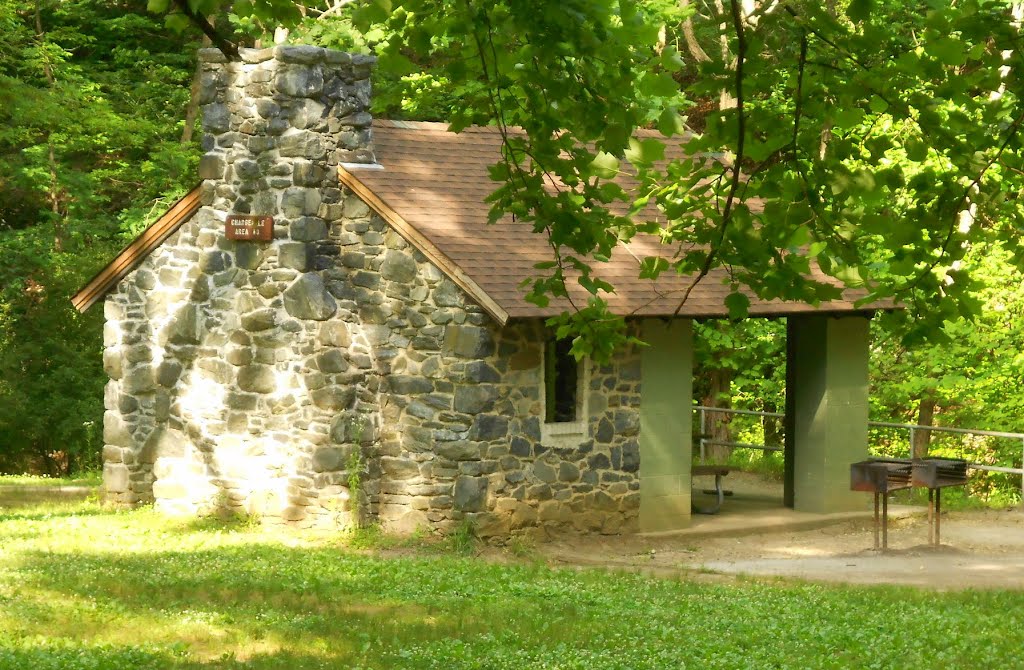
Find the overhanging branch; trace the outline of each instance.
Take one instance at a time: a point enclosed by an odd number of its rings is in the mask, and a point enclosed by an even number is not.
[[[175,5],[179,11],[204,33],[217,48],[230,60],[240,60],[240,56],[238,50],[237,45],[231,42],[218,32],[209,22],[206,17],[194,11],[189,5],[187,0],[174,0]]]

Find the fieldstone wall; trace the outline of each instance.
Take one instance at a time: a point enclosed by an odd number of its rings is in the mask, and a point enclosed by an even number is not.
[[[339,188],[334,168],[339,162],[373,162],[368,113],[372,59],[307,47],[280,47],[266,50],[243,50],[241,63],[227,63],[218,50],[204,50],[201,97],[206,155],[201,159],[203,209],[132,272],[107,299],[104,361],[111,380],[106,390],[105,439],[105,488],[109,499],[126,505],[155,499],[159,508],[188,513],[236,509],[304,523],[312,516],[336,519],[362,507],[349,503],[347,464],[361,465],[360,449],[374,441],[379,411],[379,381],[365,336],[348,328],[354,318],[328,290],[322,270],[336,263],[338,246],[328,239],[344,231],[327,223],[343,219],[349,206]],[[274,242],[229,241],[223,233],[228,212],[275,216]]]
[[[447,277],[353,195],[341,190],[334,169],[337,163],[374,162],[368,110],[371,59],[306,47],[243,51],[243,63],[225,63],[216,49],[203,53],[203,208],[107,296],[104,363],[111,380],[106,389],[104,483],[108,500],[126,505],[154,501],[158,508],[179,513],[244,512],[301,525],[346,525],[361,516],[402,532],[425,526],[445,532],[469,518],[484,537],[564,530],[613,533],[634,530],[639,507],[639,353],[625,351],[614,364],[589,371],[586,431],[548,446],[541,441],[543,327],[537,322],[512,323],[501,329]],[[224,237],[224,218],[229,212],[275,216],[273,242],[231,241]]]
[[[480,536],[569,531],[615,533],[635,530],[639,506],[639,352],[627,350],[613,364],[592,369],[587,388],[589,414],[585,432],[576,438],[559,438],[559,447],[542,442],[542,361],[543,325],[538,321],[512,323],[500,330],[445,279],[430,291],[427,302],[404,304],[404,316],[393,320],[390,342],[401,344],[413,335],[410,347],[394,352],[394,366],[385,381],[388,392],[382,402],[383,426],[379,451],[381,478],[378,519],[403,529],[426,526],[446,531],[466,519],[471,520]],[[431,312],[439,300],[446,307]]]

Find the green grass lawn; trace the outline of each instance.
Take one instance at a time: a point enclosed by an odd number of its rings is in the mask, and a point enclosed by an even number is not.
[[[743,580],[709,584],[704,574],[662,579],[602,571],[554,570],[539,564],[496,564],[435,549],[416,550],[409,556],[386,558],[348,547],[345,536],[261,532],[240,524],[170,521],[147,510],[117,513],[84,504],[0,510],[0,669],[279,668],[597,669],[672,668],[1020,668],[1024,593],[1000,591],[937,593],[904,588],[823,586],[796,582]]]

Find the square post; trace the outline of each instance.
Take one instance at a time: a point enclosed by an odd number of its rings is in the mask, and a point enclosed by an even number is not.
[[[690,321],[678,319],[667,322],[657,319],[647,319],[642,324],[641,337],[649,346],[643,348],[641,362],[642,370],[639,443],[640,451],[640,500],[639,527],[641,531],[662,531],[687,527],[691,513],[692,409],[692,330]]]
[[[868,369],[869,339],[868,318],[861,316],[834,317],[817,315],[789,317],[787,327],[787,390],[785,503],[799,511],[825,513],[863,509],[865,500],[849,488],[849,464],[868,458]]]

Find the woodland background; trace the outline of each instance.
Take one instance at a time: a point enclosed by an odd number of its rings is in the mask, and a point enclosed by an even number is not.
[[[97,469],[103,443],[102,308],[78,315],[68,299],[123,246],[196,182],[199,133],[192,86],[202,34],[181,20],[175,31],[138,0],[0,0],[0,255],[0,473],[33,472],[59,475]],[[936,343],[905,344],[915,324],[913,312],[884,315],[873,320],[871,419],[1024,432],[1024,324],[1024,283],[1010,251],[991,245],[967,256],[973,267],[978,308],[974,319],[946,318]],[[770,411],[784,408],[785,323],[781,321],[743,320],[698,323],[698,375],[694,394],[701,404]],[[453,64],[436,50],[433,56],[382,68],[375,80],[374,114],[381,117],[447,121],[458,114],[465,91],[448,76]],[[372,51],[390,39],[386,26],[357,30],[341,3],[335,9],[312,11],[291,31],[290,40],[349,50]],[[717,437],[777,441],[781,428],[777,421],[715,427]],[[244,45],[253,45],[264,31],[257,18],[218,17],[218,29]],[[1020,443],[978,443],[974,458],[1020,468]],[[677,82],[698,77],[699,55],[680,47]],[[710,97],[691,101],[689,123],[700,126],[702,111],[716,102]],[[1019,479],[988,479],[985,487],[1019,488]],[[906,440],[879,434],[874,439],[906,451]]]

